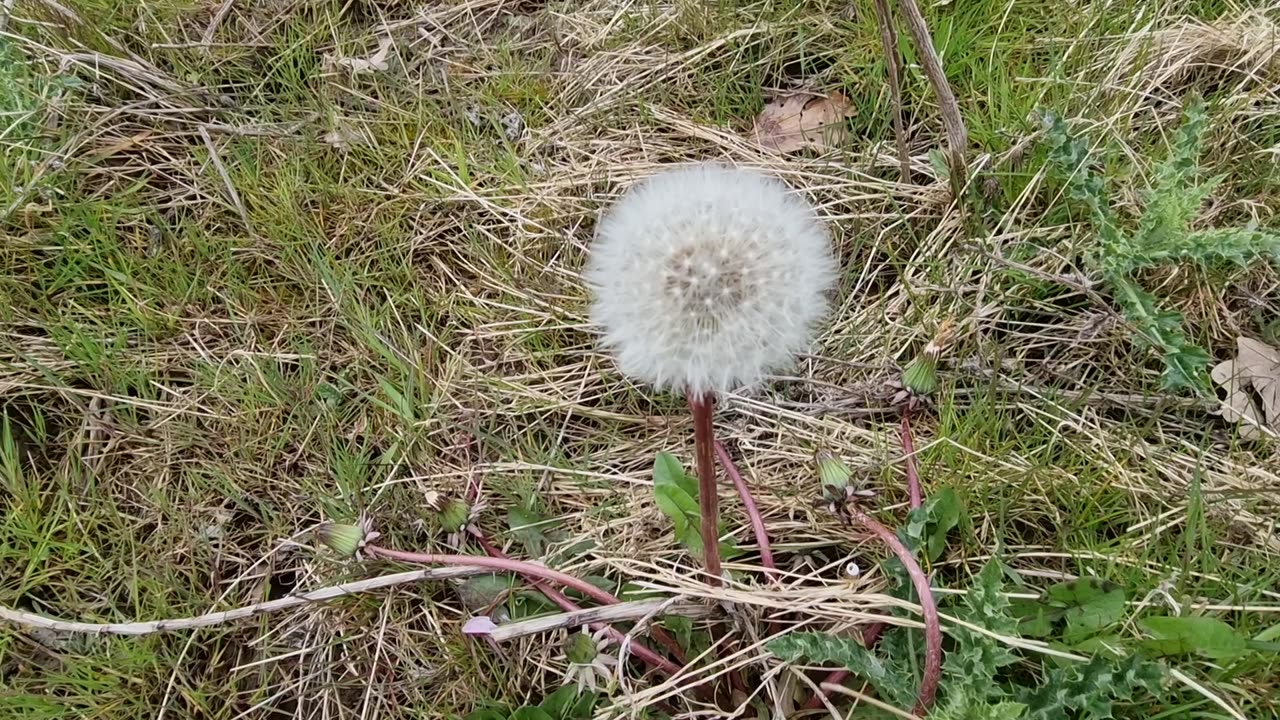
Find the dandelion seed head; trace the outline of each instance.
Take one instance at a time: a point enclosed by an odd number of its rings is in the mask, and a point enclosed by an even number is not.
[[[693,394],[724,391],[759,380],[763,374],[783,366],[810,343],[814,327],[827,311],[826,297],[837,275],[828,235],[810,207],[778,181],[757,173],[709,163],[681,165],[655,175],[630,190],[602,217],[584,276],[593,291],[592,318],[623,372],[662,389],[674,389]]]

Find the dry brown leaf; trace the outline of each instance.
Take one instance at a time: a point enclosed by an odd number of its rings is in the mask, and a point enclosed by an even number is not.
[[[828,95],[794,94],[779,96],[769,102],[755,120],[753,132],[756,141],[764,146],[783,153],[809,148],[824,150],[842,145],[849,133],[843,121],[857,112],[842,93],[835,91]]]
[[[331,60],[334,65],[348,67],[353,75],[369,72],[384,71],[390,66],[387,59],[390,51],[394,44],[394,40],[389,37],[381,37],[379,43],[377,51],[368,57],[362,58],[338,57]]]
[[[1262,436],[1262,426],[1280,433],[1280,351],[1256,340],[1240,337],[1238,341],[1238,358],[1217,364],[1210,372],[1211,378],[1226,391],[1227,397],[1220,414],[1230,422],[1242,422],[1241,436],[1248,440]]]

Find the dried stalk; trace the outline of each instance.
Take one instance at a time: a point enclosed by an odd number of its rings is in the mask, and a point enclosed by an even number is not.
[[[707,604],[693,601],[681,601],[674,603],[666,599],[655,599],[575,610],[560,614],[504,624],[489,632],[487,636],[500,642],[559,629],[587,625],[594,628],[601,623],[642,620],[655,614],[691,618],[707,618],[717,613],[717,609]],[[631,646],[633,653],[637,645],[633,640]]]
[[[67,621],[0,606],[0,619],[25,628],[40,628],[60,632],[137,636],[213,626],[308,604],[320,603],[348,595],[367,592],[406,583],[473,576],[487,571],[473,564],[469,566],[427,569],[393,574],[355,581],[234,609],[185,618],[140,622],[118,623],[95,623]]]
[[[905,18],[926,75],[937,97],[948,141],[948,163],[950,167],[952,188],[955,199],[959,202],[967,174],[965,154],[967,146],[967,131],[954,94],[946,78],[941,60],[934,47],[928,26],[915,0],[898,0],[900,8]]]
[[[900,178],[903,183],[910,182],[910,161],[904,125],[901,88],[901,56],[898,49],[898,41],[891,11],[887,0],[873,0],[883,50],[886,62],[888,80],[890,88],[895,136],[900,165]]]
[[[900,428],[901,441],[904,453],[904,465],[909,494],[910,506],[913,510],[921,507],[923,499],[916,458],[913,437],[910,422],[911,406],[908,404],[903,407]]]
[[[485,567],[551,581],[578,591],[603,604],[619,604],[619,600],[609,593],[573,576],[538,564],[506,558],[457,555],[439,555],[395,550],[367,543],[361,550],[370,556],[405,562],[429,565],[457,565]]]

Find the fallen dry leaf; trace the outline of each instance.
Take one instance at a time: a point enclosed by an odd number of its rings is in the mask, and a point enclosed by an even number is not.
[[[754,121],[753,135],[759,144],[783,153],[809,148],[823,150],[843,144],[848,132],[843,120],[855,114],[854,108],[842,93],[835,91],[828,95],[802,94],[792,94],[776,97],[767,104]]]
[[[1242,422],[1241,436],[1248,440],[1262,436],[1262,426],[1280,432],[1280,350],[1253,339],[1240,337],[1238,341],[1238,355],[1236,359],[1222,362],[1210,371],[1210,377],[1226,391],[1227,397],[1220,413],[1230,422]]]
[[[348,67],[353,75],[365,72],[382,71],[387,70],[389,66],[387,59],[390,50],[395,42],[389,37],[383,37],[379,39],[379,45],[377,51],[371,55],[364,58],[355,58],[343,57],[332,59],[333,65]]]

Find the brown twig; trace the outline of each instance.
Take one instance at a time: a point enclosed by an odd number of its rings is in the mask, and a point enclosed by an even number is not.
[[[913,555],[892,531],[856,507],[848,507],[850,515],[880,538],[892,551],[906,569],[919,598],[923,618],[926,644],[923,676],[913,712],[923,716],[934,701],[941,673],[942,649],[942,633],[936,605],[927,577]]]
[[[716,477],[713,418],[712,413],[713,398],[709,395],[688,397],[688,402],[694,418],[696,460],[699,488],[699,503],[704,564],[709,577],[707,583],[719,586],[722,582],[722,571],[719,553],[718,500]]]
[[[938,102],[948,140],[948,155],[953,193],[959,204],[967,173],[965,154],[967,146],[967,131],[954,94],[946,78],[941,60],[934,47],[928,26],[915,0],[898,0],[899,6],[905,18],[926,75],[938,98]]]
[[[910,161],[904,125],[901,89],[901,57],[898,46],[898,41],[891,11],[887,0],[874,0],[874,6],[880,33],[881,43],[887,66],[887,76],[890,88],[895,136],[900,165],[900,178],[903,183],[910,182]]]
[[[722,443],[716,440],[714,444],[717,457],[737,490],[752,527],[760,553],[760,560],[765,569],[766,577],[772,581],[779,580],[779,575],[774,560],[765,524],[748,486]]]
[[[58,632],[69,632],[136,636],[213,626],[308,604],[320,603],[348,595],[419,581],[466,577],[484,572],[476,563],[457,563],[464,567],[434,568],[393,574],[345,583],[229,610],[213,612],[193,617],[141,622],[115,623],[94,623],[67,621],[0,606],[0,619],[21,627],[41,628]]]
[[[921,485],[916,464],[914,444],[910,423],[911,404],[902,406],[900,432],[904,455],[904,463],[911,508],[915,509],[921,507],[923,501]],[[877,622],[866,626],[862,632],[863,646],[869,649],[873,648],[886,627],[884,623]],[[841,684],[850,674],[847,670],[832,670],[822,682],[823,686]],[[823,698],[815,696],[804,705],[805,710],[816,710],[823,706]]]

